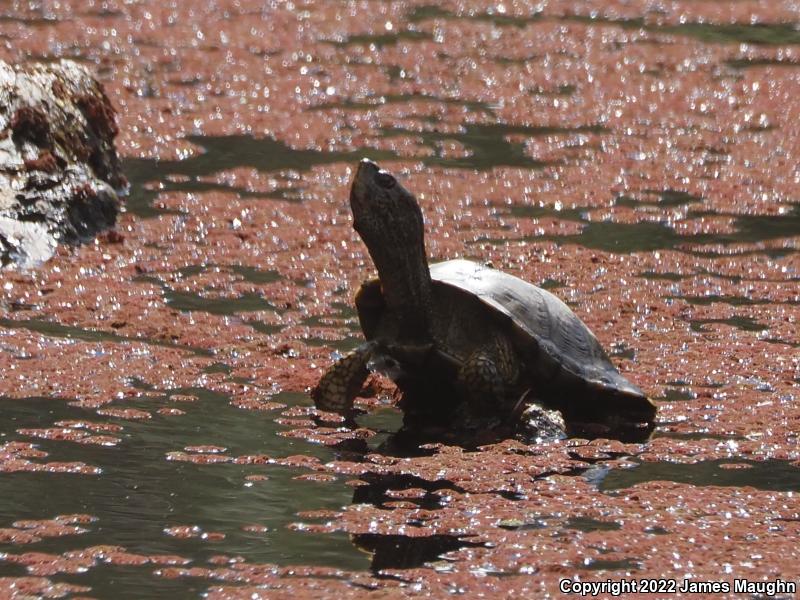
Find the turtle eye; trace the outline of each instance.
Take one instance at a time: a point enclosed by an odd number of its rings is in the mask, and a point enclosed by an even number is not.
[[[376,175],[376,179],[380,186],[386,189],[390,189],[395,186],[396,180],[391,174],[385,171],[381,170]]]

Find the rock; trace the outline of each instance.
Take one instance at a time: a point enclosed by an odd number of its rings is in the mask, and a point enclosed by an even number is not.
[[[127,186],[113,143],[118,132],[114,110],[100,85],[86,68],[71,61],[63,60],[59,63],[12,66],[0,60],[0,266],[15,263],[23,267],[33,266],[50,258],[59,242],[74,244],[89,240],[98,232],[114,224],[120,207],[117,191]]]

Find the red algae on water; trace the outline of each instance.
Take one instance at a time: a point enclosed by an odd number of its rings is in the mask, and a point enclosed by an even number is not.
[[[14,442],[8,442],[0,447],[0,472],[11,473],[24,471],[31,472],[65,473],[88,474],[98,474],[102,471],[97,467],[91,466],[81,462],[34,462],[28,459],[46,457],[47,453],[37,449],[33,444]]]
[[[50,428],[46,429],[22,429],[16,430],[20,435],[50,440],[69,441],[86,444],[93,444],[107,446],[112,446],[117,444],[121,440],[112,436],[102,436],[92,435],[85,431],[81,431],[71,428]]]
[[[134,420],[151,419],[151,414],[147,411],[129,408],[105,408],[103,409],[98,409],[96,414],[117,418]]]
[[[62,583],[55,583],[44,577],[0,577],[0,592],[9,598],[38,596],[39,597],[50,598],[77,597],[76,594],[80,594],[91,591],[90,587],[72,584]]]
[[[185,525],[187,526],[175,526],[164,529],[164,533],[169,536],[182,539],[195,538],[205,541],[220,541],[225,538],[225,534],[220,532],[208,532],[204,531],[198,526]]]
[[[205,464],[224,463],[231,462],[233,458],[226,455],[199,453],[191,453],[177,451],[166,454],[167,461],[189,462],[197,464]]]
[[[0,9],[0,58],[11,62],[71,56],[93,66],[118,114],[119,151],[128,161],[133,190],[115,231],[78,248],[64,248],[38,269],[0,272],[0,406],[10,425],[0,449],[0,475],[39,477],[43,491],[57,477],[113,476],[100,461],[124,452],[142,482],[170,491],[170,473],[228,476],[238,489],[224,500],[234,513],[257,498],[290,498],[288,528],[249,513],[224,531],[193,516],[161,524],[167,542],[216,542],[217,557],[150,556],[114,546],[52,552],[46,540],[96,530],[95,521],[41,515],[1,524],[0,541],[37,551],[2,557],[33,576],[0,578],[0,595],[63,597],[93,593],[88,587],[51,581],[68,572],[74,582],[99,563],[128,565],[147,578],[199,581],[209,598],[388,597],[556,597],[561,579],[673,578],[677,581],[797,580],[800,359],[797,354],[800,151],[797,7],[789,1],[644,2],[612,0],[484,3],[465,0],[396,0],[387,2],[219,0],[215,4],[141,2],[50,3],[41,10],[16,1]],[[656,401],[660,410],[653,437],[641,443],[573,438],[545,445],[505,441],[470,451],[438,442],[402,452],[391,432],[400,425],[371,425],[396,399],[392,382],[374,376],[356,401],[358,426],[314,409],[307,392],[333,360],[362,339],[351,297],[375,269],[352,224],[346,197],[354,167],[362,156],[374,157],[417,194],[426,220],[426,245],[432,260],[470,257],[552,290],[589,325],[622,373]],[[331,532],[370,553],[372,570],[304,566],[306,554],[289,555],[275,532],[299,536],[329,561]],[[325,494],[344,486],[354,501],[322,511],[301,493],[277,488],[293,484]],[[237,546],[243,533],[258,537],[264,562],[254,562]],[[213,501],[198,495],[193,510]]]
[[[89,515],[62,515],[52,519],[15,521],[10,527],[0,529],[0,539],[5,544],[28,544],[38,542],[44,539],[49,538],[83,534],[90,530],[80,526],[80,524],[88,524],[93,522],[97,519]]]

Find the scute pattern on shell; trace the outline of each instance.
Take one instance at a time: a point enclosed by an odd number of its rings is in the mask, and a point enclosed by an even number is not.
[[[600,387],[634,396],[646,397],[643,391],[626,380],[614,367],[595,336],[564,302],[545,290],[506,273],[466,260],[452,260],[430,265],[431,278],[436,282],[452,286],[478,298],[492,309],[510,317],[515,325],[521,329],[537,343],[542,350],[576,377],[594,383]]]

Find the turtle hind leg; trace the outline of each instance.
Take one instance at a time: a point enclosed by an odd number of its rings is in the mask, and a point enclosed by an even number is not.
[[[321,378],[311,393],[312,397],[317,408],[324,411],[346,414],[351,411],[356,396],[361,389],[369,373],[367,365],[374,353],[376,346],[376,342],[366,342],[345,355],[330,367]]]
[[[509,341],[503,337],[498,336],[487,344],[473,351],[461,367],[458,373],[457,379],[467,403],[467,409],[475,415],[496,416],[501,418],[513,406],[508,406],[511,394],[519,377],[519,369],[518,360]]]
[[[501,437],[516,435],[526,440],[545,441],[563,439],[565,426],[561,414],[542,405],[534,397],[535,390],[522,387],[522,366],[508,338],[498,336],[489,343],[475,350],[464,363],[458,375],[458,381],[466,400],[457,421],[463,428],[480,430],[480,435],[488,436],[491,429],[495,429]]]
[[[460,370],[458,376],[458,382],[465,395],[467,403],[472,412],[485,413],[502,400],[505,395],[505,386],[496,363],[491,354],[484,349],[479,349],[472,353]]]

